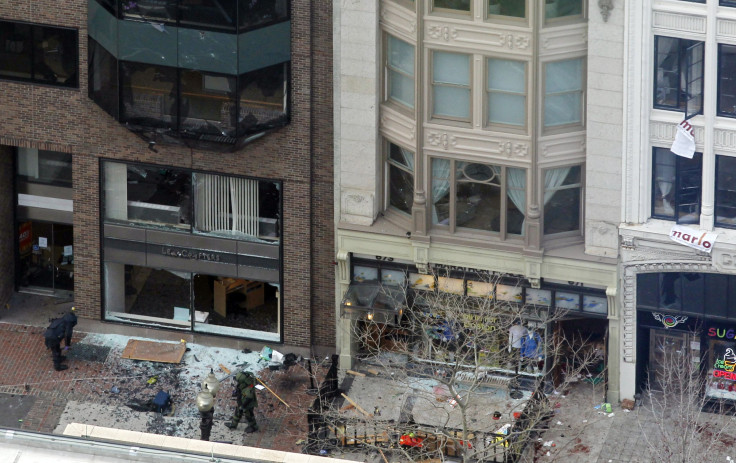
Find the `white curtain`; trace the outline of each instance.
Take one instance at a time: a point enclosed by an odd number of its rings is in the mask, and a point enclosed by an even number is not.
[[[446,159],[432,159],[432,223],[436,224],[439,222],[435,204],[446,195],[450,187],[450,161]]]
[[[521,213],[525,216],[526,178],[526,172],[524,169],[512,168],[506,168],[506,189],[508,197]],[[498,177],[501,177],[501,167],[497,166],[490,166]],[[522,236],[524,233],[525,218],[522,223],[521,232]]]
[[[195,212],[196,228],[203,232],[223,232],[240,233],[254,237],[258,237],[258,210],[259,200],[257,180],[234,178],[205,174],[195,174]]]
[[[557,191],[557,188],[562,185],[571,168],[569,167],[564,167],[546,171],[545,176],[544,204],[545,206]]]
[[[665,213],[670,214],[673,212],[672,204],[671,206],[665,198],[671,193],[674,183],[676,170],[675,161],[676,163],[675,156],[665,149],[657,149],[656,151],[655,172],[657,185],[660,192]]]

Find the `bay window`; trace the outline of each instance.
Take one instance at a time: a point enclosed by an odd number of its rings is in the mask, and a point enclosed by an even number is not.
[[[414,196],[414,153],[406,149],[392,143],[388,142],[387,171],[388,193],[388,205],[392,208],[406,214],[411,214]]]
[[[433,10],[439,9],[440,10],[449,10],[454,12],[469,13],[471,9],[471,0],[433,0],[432,3]]]
[[[471,116],[471,60],[469,55],[463,54],[434,51],[432,63],[432,117],[469,121]]]
[[[544,175],[544,235],[550,235],[568,232],[578,232],[580,229],[582,201],[582,171],[581,166],[573,166],[545,170]]]
[[[526,18],[526,0],[488,0],[488,16],[494,16],[492,15],[520,18]]]
[[[526,125],[526,79],[525,74],[526,66],[524,62],[500,59],[487,59],[487,115],[489,124],[501,124],[522,127]]]
[[[414,46],[392,36],[387,35],[386,83],[386,96],[388,100],[394,101],[410,108],[414,109]]]
[[[652,207],[652,217],[669,220],[674,220],[678,223],[687,224],[699,223],[702,176],[702,153],[697,153],[690,159],[676,155],[666,148],[655,148],[653,150]]]
[[[548,20],[577,16],[581,16],[583,13],[583,0],[545,0],[545,19]]]
[[[501,233],[502,238],[507,235],[523,235],[523,229],[526,199],[526,171],[522,169],[438,158],[432,158],[431,166],[432,223],[437,226],[447,226],[452,233],[458,228]]]
[[[568,60],[545,63],[544,125],[547,128],[576,124],[582,124],[583,118],[583,58],[577,58]]]

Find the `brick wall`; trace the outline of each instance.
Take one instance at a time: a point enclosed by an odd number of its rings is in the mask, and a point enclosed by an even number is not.
[[[12,159],[13,151],[10,147],[4,146],[0,146],[0,311],[5,305],[11,296],[14,286],[14,246],[15,240],[13,223],[12,219],[14,202],[13,202]]]
[[[51,149],[73,153],[75,277],[75,302],[83,317],[99,318],[101,314],[99,159],[105,158],[158,164],[279,180],[283,181],[283,276],[284,337],[286,344],[304,347],[313,345],[334,346],[334,268],[332,264],[334,249],[332,209],[332,23],[331,2],[324,0],[292,0],[292,54],[291,123],[233,153],[218,153],[177,146],[157,145],[158,154],[147,149],[147,143],[128,131],[87,98],[87,70],[86,1],[7,0],[0,3],[0,18],[76,27],[80,35],[80,90],[72,90],[0,81],[0,144]],[[0,204],[1,223],[10,217]],[[5,261],[0,248],[0,276]]]

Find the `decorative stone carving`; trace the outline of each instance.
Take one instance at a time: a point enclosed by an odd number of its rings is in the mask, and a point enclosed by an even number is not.
[[[431,131],[427,133],[427,141],[430,145],[435,146],[442,146],[446,151],[450,146],[454,147],[457,142],[455,135],[450,134]]]
[[[501,34],[499,37],[499,42],[500,46],[505,47],[512,49],[517,48],[524,49],[528,48],[529,44],[529,36],[516,36],[513,34]]]
[[[442,39],[448,42],[452,39],[456,39],[458,35],[458,31],[454,27],[435,25],[430,25],[428,28],[428,37],[435,39]]]
[[[625,236],[621,236],[621,248],[631,250],[635,249],[634,238],[633,236],[623,235]]]
[[[611,10],[613,9],[613,0],[599,0],[598,5],[600,9],[601,15],[604,21],[607,22],[609,18]]]
[[[626,363],[636,363],[636,351],[634,344],[634,340],[636,337],[636,278],[639,273],[670,272],[691,272],[695,273],[706,272],[713,272],[717,270],[709,263],[703,262],[661,262],[660,256],[660,262],[656,262],[628,265],[624,265],[623,278],[623,329],[622,333],[623,345],[623,358]]]

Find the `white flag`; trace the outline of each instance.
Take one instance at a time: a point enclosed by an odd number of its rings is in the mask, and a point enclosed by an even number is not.
[[[674,154],[688,158],[688,159],[692,159],[695,151],[695,145],[693,129],[691,125],[686,121],[682,121],[677,127],[675,139],[672,145],[671,150]]]

